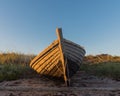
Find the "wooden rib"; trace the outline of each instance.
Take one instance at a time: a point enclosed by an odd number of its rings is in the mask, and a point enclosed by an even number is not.
[[[45,54],[51,50],[56,46],[58,45],[58,40],[56,40],[51,44],[44,50],[31,61],[30,65],[31,67],[33,63],[34,65],[34,61],[35,62],[45,55]]]
[[[61,73],[60,69],[61,71],[60,67],[59,70],[57,67],[57,71],[52,75],[55,77],[60,77],[64,74],[61,74]]]
[[[59,70],[59,74],[56,75],[56,77],[60,77],[64,74],[63,71],[62,64],[59,63],[59,60],[56,65],[54,67],[54,68],[53,68],[49,71],[49,75],[53,76],[54,73],[51,72],[53,71],[56,66],[57,69],[55,70]],[[55,71],[55,73],[56,73],[56,72]],[[51,75],[51,73],[52,73],[52,74]]]
[[[55,71],[54,72],[55,68],[58,69],[55,67],[51,70],[50,70],[49,74],[52,75],[53,75],[53,74]],[[60,62],[59,61],[59,63],[60,63]],[[62,66],[62,63],[61,64]]]
[[[58,76],[59,78],[60,73],[64,74],[61,70],[63,69],[62,66],[63,65],[59,63],[55,66],[57,69],[57,71],[52,75],[54,76]],[[60,68],[61,68],[62,69],[60,69]]]
[[[54,69],[49,70],[45,69],[47,70],[44,70],[43,74],[48,75],[50,75],[50,71]],[[59,61],[55,61],[56,63],[56,65],[54,67],[58,64]],[[62,70],[60,73],[63,74]],[[60,77],[59,74],[58,77]],[[53,75],[52,74],[52,76],[53,76]]]
[[[55,74],[58,69],[56,66],[51,70],[50,74],[53,76],[55,76],[54,74]],[[58,67],[62,66],[62,62],[61,64],[58,64]],[[61,74],[62,74],[62,73],[61,72]],[[63,73],[63,75],[64,75],[64,74]],[[56,76],[57,77],[57,74]]]
[[[57,65],[58,67],[54,66],[54,68],[49,72],[49,75],[54,76],[54,77],[62,77],[64,73],[62,71],[59,70],[64,70],[62,69],[62,64],[61,65]],[[59,72],[56,75],[54,75],[58,70]],[[59,67],[59,68],[58,68]],[[61,69],[60,68],[61,68]]]
[[[54,69],[54,65],[55,67],[58,63],[60,56],[59,56],[57,60],[57,63],[54,64],[53,62],[51,65],[47,70],[52,70],[53,67]]]
[[[61,73],[64,74],[63,71],[62,65],[60,63],[59,62],[56,66]],[[60,64],[61,66],[59,67],[58,65]]]
[[[59,77],[59,76],[63,76],[64,74],[63,72],[60,71],[63,70],[62,64],[59,63],[56,67],[58,69],[58,73],[57,72],[55,72],[56,73],[55,76],[58,76]],[[61,74],[60,73],[61,73]],[[58,74],[58,75],[57,74]]]

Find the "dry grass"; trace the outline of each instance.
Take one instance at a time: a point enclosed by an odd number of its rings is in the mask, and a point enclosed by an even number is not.
[[[34,55],[28,55],[17,53],[1,53],[0,56],[0,64],[20,64],[24,65],[29,64],[31,60],[36,56]]]
[[[97,56],[91,55],[85,56],[84,60],[83,61],[84,64],[98,64],[96,63],[100,64],[98,63],[111,62],[120,62],[120,56],[114,56],[107,54],[101,54],[99,55],[95,55]]]

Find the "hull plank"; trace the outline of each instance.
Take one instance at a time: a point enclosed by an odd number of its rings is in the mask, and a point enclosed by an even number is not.
[[[40,60],[46,56],[48,55],[45,53],[50,52],[55,49],[53,48],[56,47],[57,47],[59,43],[58,40],[56,40],[51,44],[44,50],[39,54],[31,61],[30,66],[31,66],[35,67],[33,65],[36,61]]]
[[[45,58],[40,61],[39,62],[39,66],[38,67],[34,67],[37,69],[41,67],[43,69],[44,66],[48,67],[45,65],[47,65],[51,64],[55,59],[56,61],[56,57],[61,57],[59,56],[59,52],[57,52],[53,54],[49,54],[48,59],[47,57]],[[38,65],[37,63],[36,65]],[[57,59],[58,59],[59,58],[57,58]]]

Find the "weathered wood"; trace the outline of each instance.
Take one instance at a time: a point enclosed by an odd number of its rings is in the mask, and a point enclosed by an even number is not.
[[[76,44],[75,44],[72,42],[68,40],[64,39],[64,43],[65,49],[68,48],[68,49],[71,48],[72,50],[76,50],[81,52],[83,55],[85,52],[86,51],[82,48],[84,47],[81,47],[79,44],[79,46]]]
[[[44,65],[43,63],[41,67],[40,65],[38,69],[36,69],[36,70],[41,73],[43,73],[40,71],[45,70],[47,69],[45,67],[49,65],[51,65],[48,69],[48,71],[52,69],[53,67],[51,66],[54,66],[58,63],[52,63],[57,60],[59,60],[57,59],[61,56],[57,55],[51,59],[49,59],[49,62],[51,63],[45,62]]]
[[[47,66],[43,67],[45,68],[40,71],[41,74],[44,73],[44,69],[45,70],[49,72],[50,72],[50,69],[51,71],[54,67],[55,66],[58,64],[58,59],[59,61],[60,56],[55,57],[53,60],[52,59],[50,63],[46,63],[45,65]],[[48,74],[49,74],[50,73],[48,73]]]
[[[84,55],[85,52],[81,49],[79,49],[73,46],[71,46],[67,44],[67,46],[65,43],[65,47],[64,50],[67,50],[78,53],[79,55]],[[65,51],[65,53],[66,53],[66,52]],[[79,54],[79,53],[80,53],[81,54]]]
[[[66,72],[66,67],[65,63],[64,59],[65,61],[63,49],[64,44],[63,46],[63,40],[62,29],[61,28],[57,28],[56,31],[59,43],[60,52],[61,58],[61,62],[63,67],[64,77],[65,83],[67,81]]]
[[[65,48],[65,53],[71,54],[75,54],[76,57],[80,57],[79,58],[84,56],[84,53],[83,55],[81,51],[73,50],[71,49],[73,48],[67,48],[66,50]]]
[[[46,54],[44,54],[40,59],[38,55],[37,57],[39,58],[34,58],[37,60],[33,63],[35,64],[31,64],[32,66],[31,67],[36,69],[37,66],[35,65],[39,65],[40,66],[42,62],[40,61],[43,60],[44,62],[44,58],[48,58],[51,52],[51,54],[54,54],[54,50],[58,51],[57,50],[59,51],[59,49],[56,45],[56,47],[52,47],[54,48],[46,52]],[[40,62],[40,63],[39,64],[39,62]]]
[[[57,28],[56,31],[58,39],[56,40],[51,44],[31,61],[30,66],[40,74],[52,76],[59,77],[65,78],[64,79],[66,83],[67,85],[67,83],[70,79],[71,76],[76,73],[78,67],[79,69],[80,65],[80,62],[81,64],[84,54],[85,56],[85,52],[84,48],[79,45],[74,43],[71,41],[64,39],[62,34],[62,30],[61,28]],[[73,67],[75,68],[72,68]]]
[[[66,42],[70,44],[71,46],[71,44],[79,48],[85,49],[83,47],[69,40],[65,39],[64,38],[65,42]]]
[[[77,62],[81,63],[82,60],[81,60],[77,57],[71,54],[67,54],[67,58],[68,57],[75,62],[77,61]]]
[[[35,62],[45,55],[46,55],[46,52],[48,52],[54,48],[56,45],[57,47],[58,41],[59,40],[56,40],[51,44],[44,50],[39,54],[31,61],[30,65],[31,67],[34,63]]]
[[[50,72],[51,75],[54,75],[58,69],[57,67],[54,67]],[[58,77],[57,75],[56,77]]]
[[[61,67],[61,64],[58,64],[58,67],[55,68],[57,69],[56,72],[54,72],[53,76],[57,76],[58,74],[58,76],[63,74],[59,74],[62,72],[59,70],[63,69],[62,70],[64,69]],[[60,68],[61,68],[61,69],[60,69]]]
[[[45,54],[48,56],[46,56],[40,60],[39,60],[34,64],[37,65],[33,67],[36,69],[37,69],[37,66],[39,62],[39,66],[45,65],[43,64],[48,61],[48,62],[51,61],[51,57],[53,60],[57,53],[59,56],[59,51],[57,47],[55,50]]]

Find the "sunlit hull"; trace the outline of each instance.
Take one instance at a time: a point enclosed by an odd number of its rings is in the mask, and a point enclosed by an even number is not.
[[[80,65],[85,54],[85,52],[84,48],[79,45],[72,42],[63,38],[62,37],[62,41],[61,43],[59,39],[56,40],[52,43],[44,50],[31,61],[30,66],[40,74],[45,75],[56,77],[60,77],[65,79],[66,77],[66,79],[70,78],[79,70],[80,66]]]

